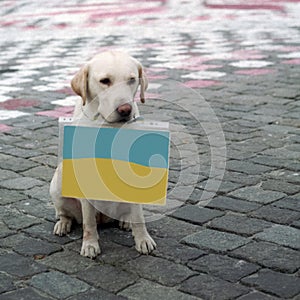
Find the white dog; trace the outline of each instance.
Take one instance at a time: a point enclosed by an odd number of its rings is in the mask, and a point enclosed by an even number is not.
[[[123,120],[127,121],[139,115],[138,108],[134,101],[134,97],[139,86],[141,102],[144,103],[144,93],[148,85],[147,79],[144,73],[142,65],[135,59],[124,53],[111,51],[102,53],[96,56],[92,59],[78,71],[72,80],[71,85],[75,93],[83,99],[76,104],[74,112],[74,119],[79,120],[83,118],[87,118],[92,119],[101,118],[109,122],[118,122]],[[61,196],[61,176],[62,166],[59,165],[54,175],[50,185],[50,194],[54,203],[58,220],[54,228],[54,234],[60,235],[64,235],[71,231],[72,220],[76,220],[79,224],[83,223],[83,241],[81,251],[81,255],[93,258],[100,254],[99,239],[97,229],[97,223],[110,219],[106,216],[113,216],[120,221],[120,225],[126,229],[131,228],[135,240],[136,248],[140,253],[147,254],[156,249],[156,244],[147,231],[141,205],[120,203],[104,201],[97,201],[97,208],[101,205],[101,214],[91,203],[93,202],[83,199],[65,198]]]

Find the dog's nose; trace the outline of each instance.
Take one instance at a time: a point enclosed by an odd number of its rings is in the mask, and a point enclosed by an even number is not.
[[[127,104],[120,105],[117,109],[117,111],[121,117],[127,117],[131,114],[132,108],[132,106],[130,104],[126,103]]]

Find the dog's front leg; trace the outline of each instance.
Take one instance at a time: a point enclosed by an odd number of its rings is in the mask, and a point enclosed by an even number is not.
[[[82,199],[81,201],[83,221],[83,241],[81,251],[81,255],[84,256],[92,258],[96,257],[101,251],[100,252],[99,241],[98,243],[99,238],[97,230],[96,215],[96,209],[90,204],[88,200]]]
[[[152,252],[156,247],[156,244],[148,232],[145,223],[142,207],[141,205],[132,205],[131,210],[131,220],[132,234],[133,234],[137,251],[143,254],[148,254]]]

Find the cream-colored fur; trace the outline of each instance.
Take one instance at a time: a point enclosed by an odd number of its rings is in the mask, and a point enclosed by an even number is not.
[[[86,118],[90,119],[101,118],[108,122],[117,122],[123,120],[129,120],[134,117],[139,115],[137,104],[133,100],[139,86],[141,102],[144,103],[144,93],[147,88],[148,83],[141,64],[129,55],[122,52],[115,52],[111,51],[99,54],[93,58],[76,73],[71,83],[72,89],[83,99],[77,102],[74,111],[74,119],[80,120]],[[93,258],[100,254],[99,239],[97,228],[97,220],[109,219],[105,215],[119,220],[120,226],[126,229],[131,228],[135,240],[136,248],[140,253],[147,254],[156,249],[156,244],[147,231],[144,219],[141,205],[120,203],[104,201],[97,201],[97,209],[92,205],[93,201],[82,199],[65,198],[61,196],[61,165],[59,165],[56,170],[50,185],[50,194],[54,203],[58,220],[54,228],[54,234],[61,236],[70,232],[72,223],[74,219],[83,226],[83,241],[81,251],[81,255]]]

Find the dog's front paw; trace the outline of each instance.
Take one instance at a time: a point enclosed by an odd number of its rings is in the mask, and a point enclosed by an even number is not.
[[[135,242],[136,246],[135,247],[137,251],[143,254],[148,254],[152,252],[156,247],[157,246],[155,242],[151,237],[150,235],[146,235],[146,236],[139,237],[135,237]]]
[[[73,222],[69,219],[65,218],[65,219],[58,220],[54,227],[53,233],[56,235],[62,236],[65,235],[70,232],[72,223]]]
[[[81,249],[81,253],[79,253],[83,256],[91,258],[95,258],[97,255],[101,253],[101,252],[98,241],[83,241],[82,247]]]

